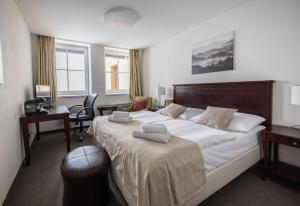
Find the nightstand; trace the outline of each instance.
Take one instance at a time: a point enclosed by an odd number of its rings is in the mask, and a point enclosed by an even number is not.
[[[268,174],[278,175],[293,181],[300,183],[300,168],[279,161],[278,156],[278,145],[280,144],[289,146],[300,149],[300,130],[294,128],[274,125],[263,132],[262,138],[264,158],[264,172],[263,179],[265,179]],[[272,157],[273,155],[273,161]]]
[[[160,109],[162,109],[156,106],[153,107],[149,108],[148,107],[148,111],[156,112],[157,111]]]

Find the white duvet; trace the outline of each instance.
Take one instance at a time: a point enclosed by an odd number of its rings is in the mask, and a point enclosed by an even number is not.
[[[189,140],[197,143],[200,149],[208,148],[208,147],[226,142],[235,140],[237,137],[236,133],[224,131],[204,126],[191,121],[184,120],[180,119],[174,119],[158,113],[154,112],[144,111],[136,112],[131,114],[134,120],[137,120],[143,123],[164,124],[167,128],[170,133],[175,136],[180,138]]]

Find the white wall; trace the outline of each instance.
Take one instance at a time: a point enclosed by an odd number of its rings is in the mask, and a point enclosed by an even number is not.
[[[24,156],[23,155],[22,143],[20,133],[19,118],[23,109],[23,104],[25,100],[32,97],[32,79],[31,56],[30,34],[26,24],[23,19],[14,1],[10,0],[0,0],[0,37],[2,41],[4,76],[4,84],[0,84],[0,137],[0,157],[1,161],[0,174],[0,206],[4,200],[14,178],[20,166]]]
[[[100,104],[102,105],[107,104],[120,104],[127,103],[131,102],[129,95],[105,95],[105,69],[104,50],[104,46],[99,44],[91,44],[91,48],[90,50],[91,56],[90,61],[91,59],[91,91],[99,95],[95,103],[95,107]],[[32,52],[33,74],[33,80],[35,84],[37,81],[37,36],[34,34],[31,35],[32,41]],[[78,104],[82,104],[84,100],[84,97],[59,97],[56,103],[58,105],[65,105],[69,106]],[[54,121],[52,122],[46,122],[40,123],[40,130],[43,131],[58,129],[63,128],[63,125],[61,121]],[[98,111],[95,111],[96,115],[98,115]]]
[[[300,83],[300,0],[257,0],[244,4],[201,24],[195,29],[182,33],[151,47],[144,52],[144,69],[143,73],[144,91],[147,95],[155,96],[155,89],[159,83],[165,86],[181,83],[196,83],[251,80],[276,80],[274,87],[273,124],[291,125],[300,124],[300,106],[292,106],[290,103],[290,85]],[[235,70],[222,72],[193,75],[191,73],[191,58],[192,44],[201,41],[202,41],[230,31],[236,31],[235,52]],[[295,150],[287,149],[282,151],[282,159],[288,162],[300,165],[300,160],[297,160]]]

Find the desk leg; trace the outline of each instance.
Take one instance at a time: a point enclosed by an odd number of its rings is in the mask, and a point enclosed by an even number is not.
[[[274,151],[273,155],[274,153],[274,164],[277,164],[279,159],[278,158],[278,143],[275,143],[274,141],[273,145]]]
[[[24,144],[25,154],[26,165],[30,165],[31,160],[30,153],[29,137],[28,122],[24,120],[21,120],[22,133],[23,139]]]
[[[69,123],[69,116],[65,116],[67,117],[64,117],[64,129],[66,140],[67,147],[67,151],[70,152],[70,138]]]
[[[270,155],[270,150],[269,152],[270,146],[269,141],[266,133],[264,132],[263,131],[262,138],[263,151],[264,157],[264,173],[262,179],[265,180],[268,172],[269,163]]]
[[[38,141],[40,139],[39,130],[39,122],[36,122],[36,135]]]

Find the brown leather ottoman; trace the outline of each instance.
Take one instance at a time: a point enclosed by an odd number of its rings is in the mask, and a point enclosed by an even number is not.
[[[85,146],[73,150],[64,157],[61,163],[61,173],[63,178],[64,188],[63,202],[63,206],[102,206],[107,205],[109,197],[108,169],[109,167],[109,157],[104,149],[99,148],[95,146]]]

